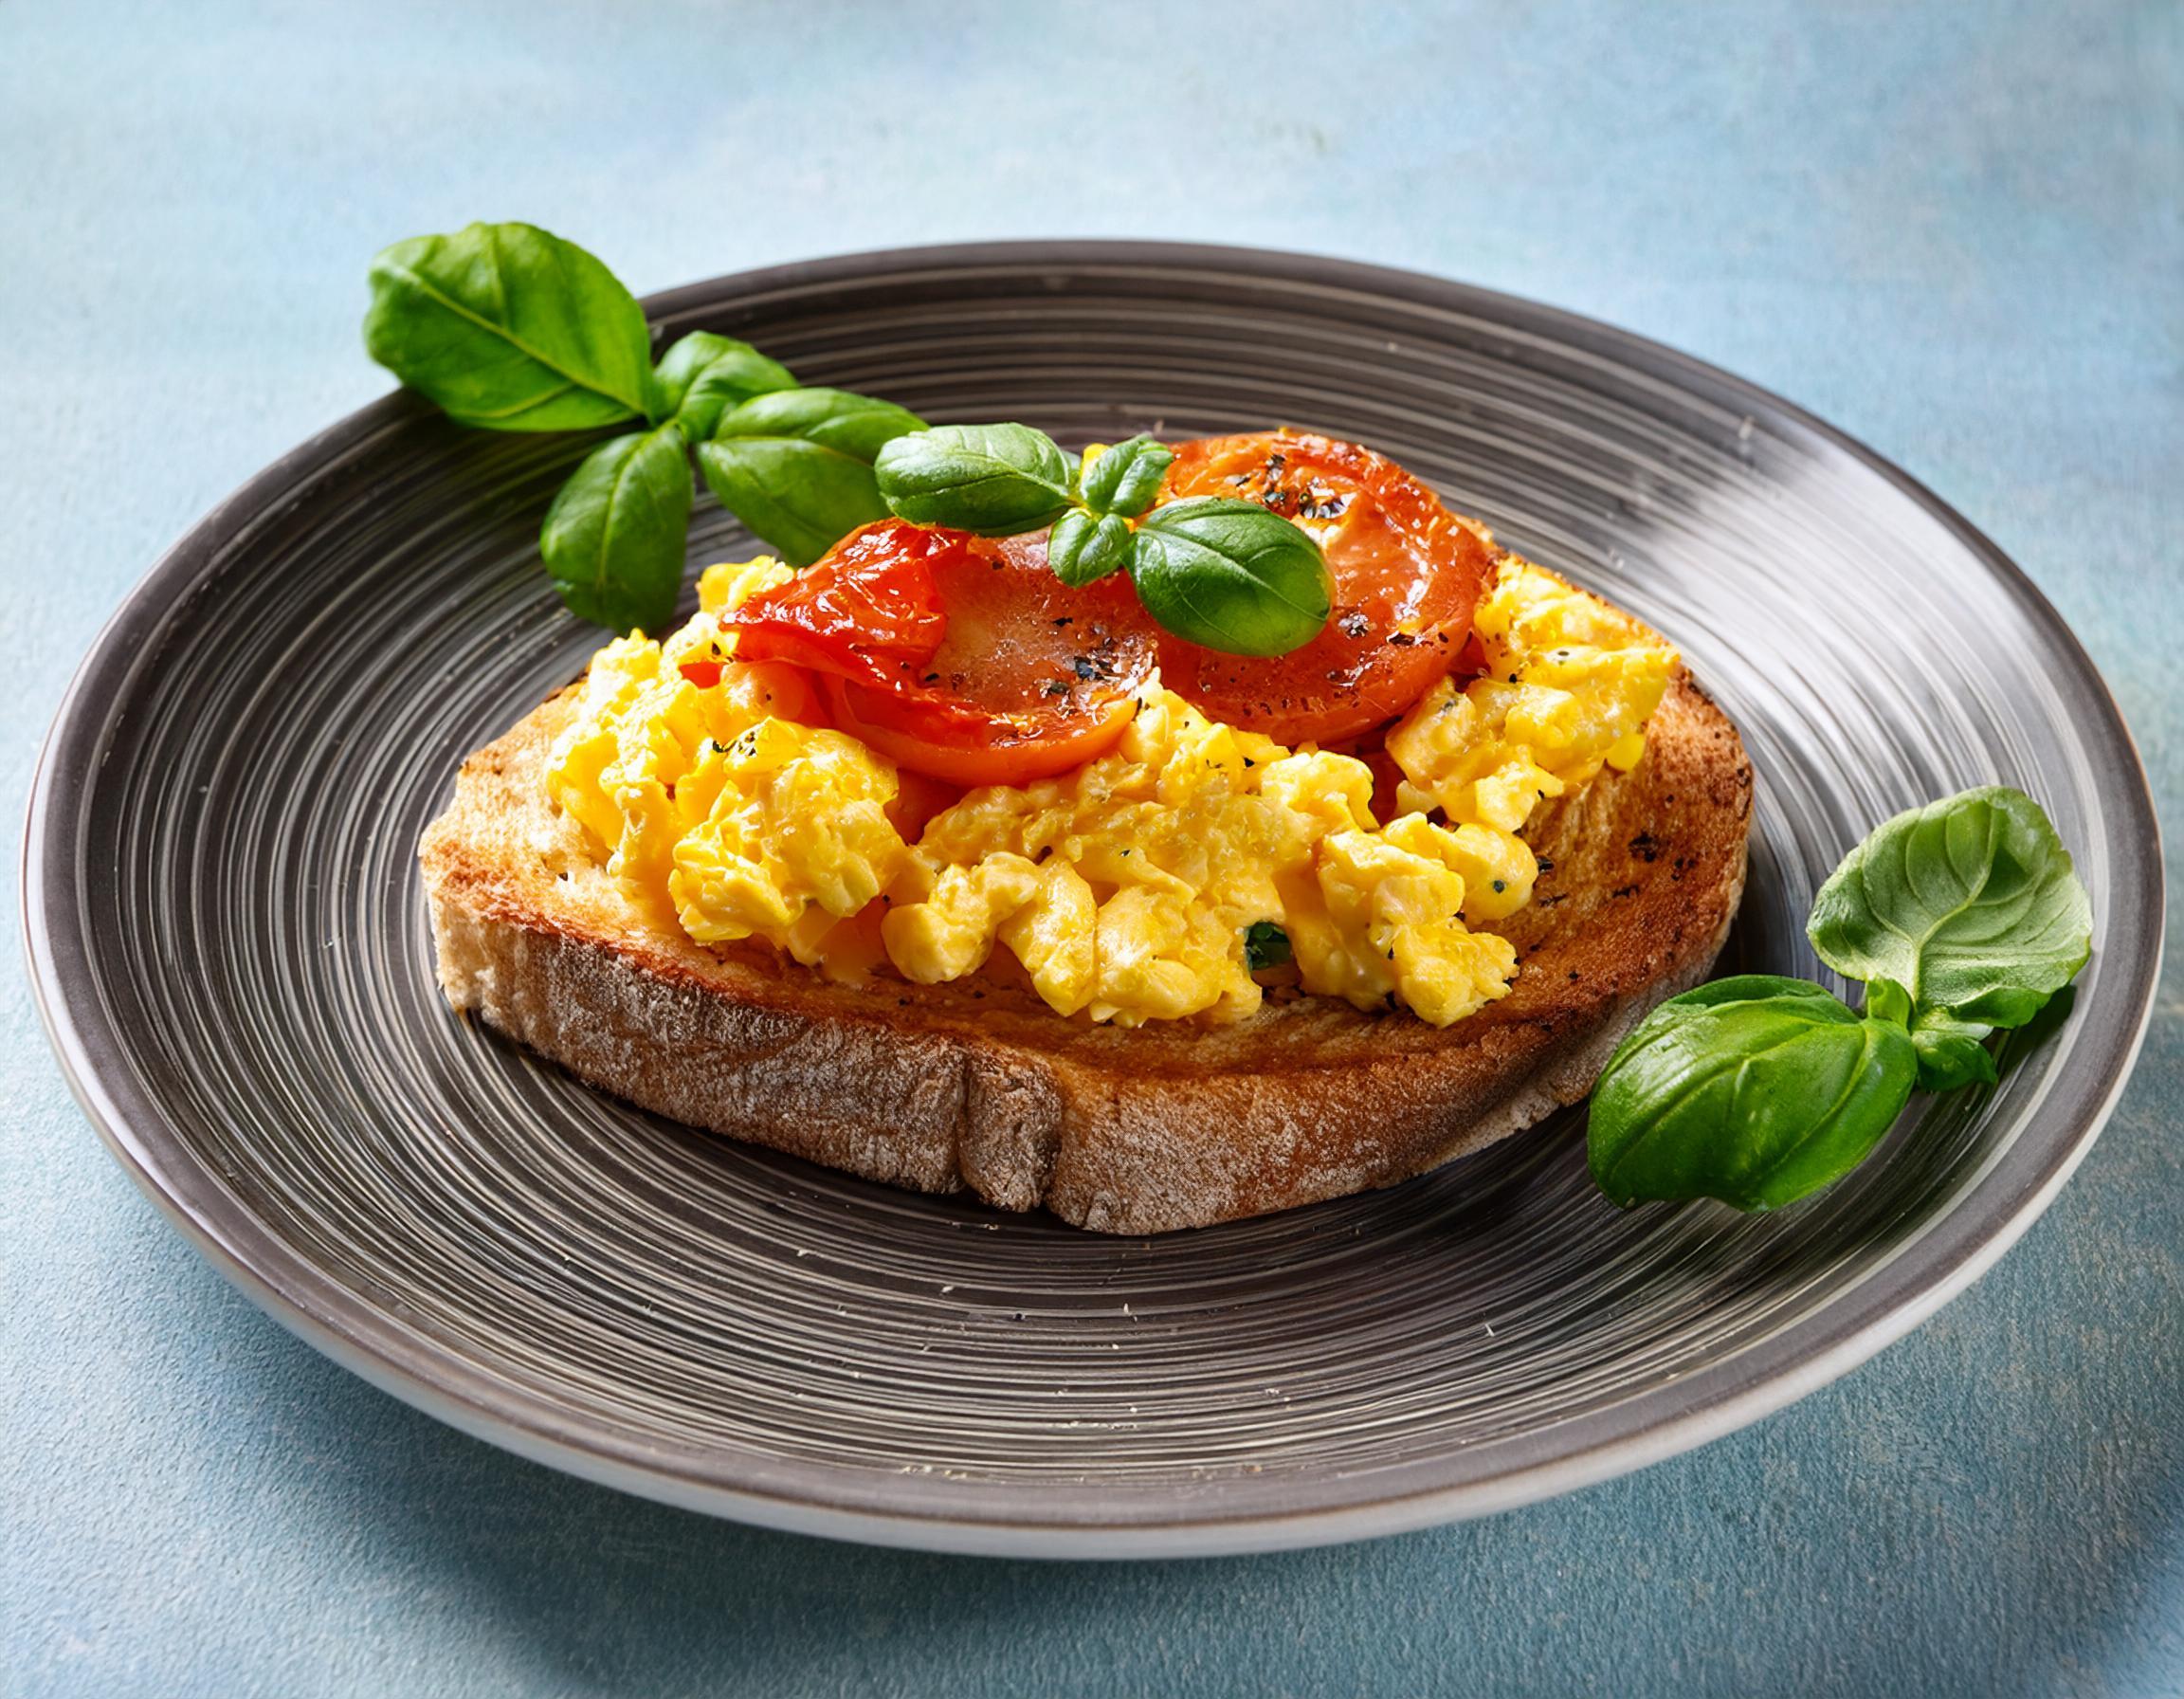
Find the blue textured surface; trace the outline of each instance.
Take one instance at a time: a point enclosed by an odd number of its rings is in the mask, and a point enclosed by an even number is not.
[[[1791,395],[1895,458],[1985,527],[2058,601],[2120,696],[2183,844],[2184,368],[2184,7],[1617,8],[1598,0],[1478,8],[830,6],[46,4],[0,9],[0,613],[12,678],[0,707],[0,815],[18,820],[36,748],[69,669],[135,577],[206,507],[287,447],[386,387],[356,344],[365,258],[389,239],[483,217],[532,217],[593,247],[638,290],[830,250],[1002,235],[1142,233],[1307,248],[1439,271],[1572,306],[1679,345]],[[6,1198],[1,1690],[20,1695],[1024,1692],[2180,1693],[2184,1676],[2184,949],[2173,963],[2144,1062],[2106,1135],[2048,1215],[1982,1284],[1870,1365],[1756,1428],[1634,1477],[1495,1520],[1356,1547],[1256,1560],[1104,1568],[1000,1564],[850,1549],[707,1522],[563,1478],[457,1435],[349,1378],[259,1315],[171,1232],[97,1145],[46,1052],[19,971],[12,904],[0,978],[0,1180]]]

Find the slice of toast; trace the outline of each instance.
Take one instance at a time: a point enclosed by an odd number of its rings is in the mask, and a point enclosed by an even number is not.
[[[1753,773],[1733,725],[1684,672],[1650,722],[1647,756],[1629,775],[1610,771],[1537,813],[1526,834],[1543,867],[1532,904],[1497,927],[1516,944],[1521,967],[1510,996],[1445,1029],[1315,996],[1267,1004],[1256,1016],[1227,1027],[1157,1022],[1128,1030],[1061,1019],[1033,995],[995,983],[834,985],[760,944],[713,951],[646,916],[592,856],[581,828],[548,798],[544,776],[553,740],[575,710],[575,691],[563,691],[464,763],[451,806],[425,831],[420,853],[447,998],[598,1087],[669,1117],[872,1178],[932,1193],[968,1188],[1004,1209],[1045,1208],[1085,1228],[1134,1235],[1219,1222],[1395,1183],[1520,1129],[1588,1091],[1619,1039],[1657,1002],[1703,979],[1723,942],[1743,889]]]

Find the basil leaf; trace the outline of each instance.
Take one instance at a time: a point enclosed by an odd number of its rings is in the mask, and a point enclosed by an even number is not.
[[[682,337],[662,358],[655,373],[663,415],[674,418],[690,440],[701,442],[712,435],[723,411],[758,394],[795,388],[797,382],[789,369],[738,339],[701,331]]]
[[[1082,476],[1083,502],[1095,512],[1135,518],[1144,513],[1157,497],[1166,471],[1174,459],[1174,451],[1144,433],[1106,448],[1083,468]]]
[[[987,536],[1010,536],[1043,528],[1070,507],[1072,480],[1070,459],[1044,433],[1019,423],[941,426],[895,439],[878,455],[875,469],[881,493],[893,514],[915,523],[954,528]]]
[[[670,625],[685,568],[687,528],[694,491],[682,429],[672,422],[650,430],[623,435],[599,446],[583,461],[552,503],[541,531],[540,552],[562,602],[581,617],[624,632],[635,628],[658,634]]]
[[[585,250],[529,224],[475,224],[451,234],[416,237],[386,247],[370,264],[371,302],[363,326],[369,355],[464,425],[529,431],[585,429],[644,415],[652,392],[648,333],[638,302],[604,265]]]
[[[1319,544],[1301,530],[1256,502],[1209,496],[1164,504],[1143,519],[1136,533],[1131,571],[1141,601],[1158,623],[1179,637],[1224,652],[1261,657],[1283,654],[1308,642],[1325,627],[1331,608],[1331,580]]]
[[[1893,817],[1855,848],[1820,889],[1807,928],[1821,959],[1847,976],[1869,981],[1887,979],[1903,988],[1916,1012],[1946,1011],[1961,1022],[2011,1028],[2022,1024],[2077,974],[2090,956],[2090,906],[2068,855],[2043,810],[2022,792],[1985,786]]]
[[[858,526],[888,516],[872,473],[872,461],[888,441],[922,428],[921,419],[889,403],[838,390],[815,388],[777,391],[741,403],[720,416],[713,439],[698,448],[699,465],[715,498],[793,565],[806,567]]]
[[[1073,588],[1086,585],[1128,564],[1133,551],[1133,533],[1127,521],[1115,515],[1096,516],[1074,508],[1055,520],[1046,542],[1046,562],[1064,583]]]
[[[1912,1041],[1898,1024],[1860,1016],[1814,983],[1768,976],[1747,976],[1711,983],[1661,1004],[1618,1048],[1593,1091],[1588,1132],[1589,1163],[1599,1188],[1617,1203],[1711,1197],[1750,1211],[1775,1208],[1805,1197],[1854,1168],[1890,1128],[1910,1095],[1918,1067]]]
[[[1245,934],[1245,949],[1247,971],[1254,973],[1290,961],[1293,956],[1292,945],[1284,930],[1275,922],[1262,921],[1251,923]]]

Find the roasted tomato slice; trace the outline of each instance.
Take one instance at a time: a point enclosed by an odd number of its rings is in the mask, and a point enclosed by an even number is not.
[[[1135,712],[1133,694],[1156,665],[1153,629],[1125,581],[1117,578],[1080,591],[1065,587],[1046,567],[1043,538],[994,540],[883,521],[858,532],[792,583],[752,598],[722,622],[737,632],[737,658],[796,659],[817,676],[835,724],[911,771],[962,786],[1019,784],[1071,770],[1112,747]]]
[[[783,662],[887,685],[923,662],[940,647],[947,626],[935,569],[937,563],[968,556],[969,536],[889,520],[867,524],[842,540],[827,556],[785,584],[749,598],[722,626],[736,630],[738,660]]]
[[[1325,553],[1334,587],[1333,617],[1319,637],[1284,656],[1264,659],[1231,656],[1165,636],[1158,643],[1163,682],[1214,719],[1261,731],[1284,743],[1336,743],[1357,738],[1406,711],[1455,663],[1469,634],[1474,608],[1493,571],[1491,552],[1478,534],[1448,512],[1429,487],[1388,459],[1356,444],[1281,430],[1181,444],[1163,488],[1163,500],[1220,495],[1260,502],[1313,535]]]

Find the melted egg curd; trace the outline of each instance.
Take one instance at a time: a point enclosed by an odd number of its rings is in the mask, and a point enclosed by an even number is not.
[[[921,984],[1000,972],[1006,953],[1056,1014],[1129,1026],[1155,1019],[1237,1020],[1258,1011],[1266,992],[1247,962],[1246,933],[1259,922],[1286,932],[1301,990],[1447,1026],[1508,993],[1517,966],[1513,946],[1484,926],[1525,906],[1539,868],[1520,834],[1538,803],[1641,758],[1645,728],[1673,673],[1678,654],[1640,622],[1525,561],[1504,557],[1474,617],[1486,669],[1465,683],[1445,677],[1387,732],[1386,751],[1401,773],[1392,818],[1375,817],[1374,771],[1355,756],[1296,747],[1212,721],[1151,679],[1119,744],[1070,773],[1030,784],[974,789],[926,817],[892,761],[830,727],[804,674],[782,665],[737,662],[717,616],[792,574],[764,557],[704,572],[699,614],[661,643],[638,634],[610,642],[591,661],[574,719],[555,742],[547,781],[555,801],[583,826],[606,866],[646,914],[706,945],[762,939],[828,978],[856,983],[885,974]],[[718,682],[701,687],[678,669],[684,661],[725,658]]]

